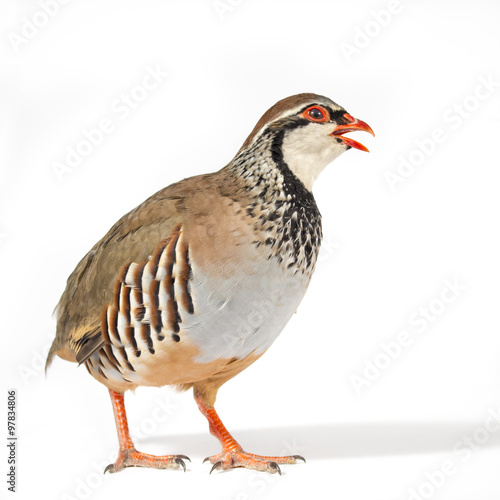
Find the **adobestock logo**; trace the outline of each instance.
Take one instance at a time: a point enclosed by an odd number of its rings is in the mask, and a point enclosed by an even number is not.
[[[454,476],[461,470],[462,466],[470,460],[488,444],[492,437],[500,431],[500,408],[490,408],[483,420],[482,424],[472,429],[456,441],[448,458],[441,463],[438,467],[432,470],[425,472],[423,481],[418,486],[408,489],[408,500],[427,500],[433,497],[445,487],[450,478]]]
[[[232,13],[244,0],[214,0],[213,6],[220,20],[223,21],[228,13]]]
[[[478,76],[478,82],[473,91],[445,110],[442,114],[442,124],[434,128],[427,136],[414,140],[415,146],[407,154],[398,156],[398,164],[395,170],[388,170],[384,171],[384,177],[390,190],[394,193],[398,187],[406,183],[408,179],[416,173],[418,167],[420,167],[435,153],[439,146],[448,140],[452,131],[457,130],[472,117],[482,104],[493,96],[500,85],[500,81],[491,75],[487,77]]]
[[[99,461],[94,461],[90,464],[92,469],[82,476],[74,478],[74,488],[71,494],[65,492],[60,496],[60,500],[87,500],[101,487],[105,479],[104,472],[107,465],[116,461],[116,452],[112,452],[107,459]],[[155,432],[161,423],[166,421],[179,409],[179,405],[175,403],[169,395],[162,398],[158,397],[155,400],[155,406],[149,416],[143,419],[143,421],[136,427],[131,428],[131,434],[134,440],[145,437]]]
[[[382,33],[382,31],[390,25],[394,16],[403,12],[403,6],[399,0],[390,0],[385,8],[377,11],[371,11],[371,19],[365,23],[362,27],[358,26],[355,28],[352,43],[344,41],[340,43],[340,48],[347,62],[351,63],[353,57],[358,55],[366,48],[371,45],[372,41]]]
[[[417,334],[424,333],[462,294],[467,288],[457,277],[452,280],[444,279],[444,286],[437,297],[430,300],[426,305],[420,306],[408,318],[409,328],[402,331],[388,341],[380,343],[380,351],[370,358],[364,358],[360,374],[351,374],[349,378],[352,386],[358,395],[371,386],[401,357],[408,347],[414,343]]]
[[[77,167],[81,165],[85,158],[89,157],[106,140],[104,139],[117,129],[118,123],[127,120],[135,109],[139,107],[141,103],[147,100],[151,93],[163,83],[168,75],[158,64],[154,68],[149,66],[145,67],[145,73],[142,78],[140,83],[131,88],[128,93],[123,93],[117,98],[111,102],[110,107],[112,114],[101,119],[94,127],[87,129],[83,129],[79,136],[72,145],[67,145],[65,155],[63,161],[53,161],[51,166],[54,173],[61,183],[66,175],[75,171]]]
[[[8,39],[13,50],[16,54],[20,52],[21,47],[29,43],[29,41],[36,37],[42,28],[43,28],[59,13],[61,6],[68,4],[70,0],[42,0],[38,3],[39,8],[31,17],[30,19],[25,16],[21,18],[22,22],[20,33],[9,32]]]

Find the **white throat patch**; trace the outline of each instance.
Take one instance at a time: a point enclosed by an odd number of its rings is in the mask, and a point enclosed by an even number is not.
[[[305,126],[294,129],[285,134],[282,148],[284,161],[296,176],[304,185],[311,192],[313,184],[324,168],[342,153],[346,151],[347,147],[345,144],[337,142],[336,138],[330,135],[336,127],[335,123],[330,125],[311,123]]]

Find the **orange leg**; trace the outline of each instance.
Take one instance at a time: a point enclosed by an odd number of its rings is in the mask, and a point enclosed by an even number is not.
[[[142,453],[136,450],[130,437],[125,408],[124,403],[124,394],[109,389],[109,393],[111,398],[119,442],[119,454],[115,463],[107,466],[104,473],[108,472],[112,473],[117,472],[127,467],[146,467],[160,469],[177,469],[182,468],[186,470],[184,459],[190,460],[186,455],[176,455],[156,456]]]
[[[222,446],[222,452],[216,455],[206,458],[204,462],[208,460],[213,464],[211,471],[219,469],[224,470],[241,467],[256,470],[282,474],[278,464],[295,464],[299,460],[306,461],[302,456],[298,455],[280,457],[272,456],[261,456],[245,452],[242,448],[226,429],[213,407],[206,406],[201,400],[199,396],[195,394],[195,399],[201,412],[208,420],[211,434],[219,440]]]

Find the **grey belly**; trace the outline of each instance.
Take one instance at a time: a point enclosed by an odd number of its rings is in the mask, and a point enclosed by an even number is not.
[[[208,362],[221,358],[243,358],[254,352],[260,354],[269,348],[295,312],[304,295],[310,280],[305,274],[282,271],[273,261],[256,275],[241,276],[236,283],[232,280],[214,279],[197,274],[197,282],[193,284],[193,295],[196,314],[181,325],[183,333],[201,349],[197,361]]]

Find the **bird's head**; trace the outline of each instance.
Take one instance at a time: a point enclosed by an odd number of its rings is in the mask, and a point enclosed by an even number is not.
[[[366,131],[373,135],[373,131],[368,124],[351,116],[345,109],[326,97],[309,93],[305,93],[288,97],[278,102],[263,115],[243,145],[240,151],[250,147],[256,142],[265,137],[270,140],[275,160],[284,162],[309,191],[321,171],[331,162],[342,153],[351,148],[368,151],[366,147],[354,140],[344,136],[345,133],[355,131]]]

